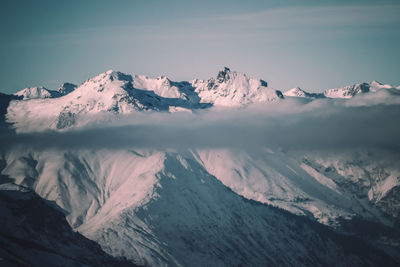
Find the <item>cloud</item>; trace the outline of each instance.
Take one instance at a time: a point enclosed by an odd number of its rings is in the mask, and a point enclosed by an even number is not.
[[[179,113],[142,113],[123,116],[109,116],[105,122],[99,123],[100,119],[96,118],[97,123],[61,132],[53,131],[35,132],[20,134],[5,134],[0,139],[0,147],[5,148],[11,148],[18,145],[38,149],[59,148],[68,149],[72,148],[111,149],[145,148],[154,149],[183,148],[210,148],[257,149],[261,147],[291,149],[317,149],[369,147],[389,148],[400,152],[400,125],[398,121],[400,114],[400,104],[382,102],[372,105],[362,105],[364,97],[369,101],[368,95],[350,101],[322,99],[309,102],[299,99],[290,99],[277,103],[255,105],[240,109],[215,109],[197,112],[193,114]]]

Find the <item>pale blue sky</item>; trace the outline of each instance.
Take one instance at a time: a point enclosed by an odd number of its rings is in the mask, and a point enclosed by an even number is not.
[[[221,67],[226,66],[254,77],[264,78],[273,87],[284,90],[297,86],[314,92],[364,81],[376,80],[400,86],[400,1],[308,1],[304,0],[288,1],[219,1],[215,0],[191,1],[174,0],[170,1],[135,0],[117,1],[66,1],[56,0],[40,1],[2,0],[0,12],[0,91],[10,93],[29,86],[43,85],[54,90],[63,82],[79,83],[99,73],[112,69],[124,72],[153,76],[166,75],[173,80],[207,79],[214,76]]]

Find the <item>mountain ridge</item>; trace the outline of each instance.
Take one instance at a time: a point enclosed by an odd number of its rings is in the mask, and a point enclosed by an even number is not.
[[[135,74],[127,74],[110,69],[96,76],[85,81],[84,84],[101,76],[105,76],[110,75],[111,79],[133,82],[133,88],[152,91],[157,95],[166,98],[186,98],[190,97],[179,90],[183,88],[192,86],[191,91],[195,91],[200,97],[203,102],[208,101],[218,105],[224,105],[229,106],[233,105],[248,104],[254,102],[262,102],[268,100],[273,101],[284,96],[314,98],[350,98],[360,93],[373,92],[382,89],[400,89],[400,86],[396,87],[388,84],[384,84],[375,80],[371,82],[363,82],[336,88],[327,89],[320,93],[312,93],[298,87],[293,88],[285,91],[274,88],[276,95],[271,91],[269,96],[253,96],[265,93],[261,90],[257,90],[257,87],[269,88],[266,80],[250,78],[244,73],[233,71],[227,67],[225,67],[217,72],[216,78],[212,78],[205,80],[194,79],[189,81],[182,81],[178,82],[170,80],[167,76],[159,76],[155,78],[149,78],[148,76]],[[13,94],[23,97],[23,99],[52,98],[63,96],[70,93],[82,85],[78,86],[67,82],[61,85],[57,90],[51,90],[42,86],[26,88]],[[229,98],[230,102],[219,99],[222,97]],[[257,99],[246,98],[248,93]],[[245,99],[241,99],[237,94],[242,94]],[[236,94],[232,94],[233,90]]]
[[[375,82],[328,90],[327,96],[319,97],[298,88],[292,89],[292,97],[268,86],[266,81],[224,68],[212,79],[175,82],[164,76],[153,78],[110,70],[96,76],[75,87],[67,84],[61,86],[62,96],[27,99],[0,95],[5,117],[17,133],[5,134],[0,151],[0,191],[19,186],[26,187],[64,211],[67,222],[76,231],[96,242],[110,255],[127,258],[135,264],[160,266],[281,265],[315,266],[336,265],[398,265],[399,234],[396,228],[400,223],[400,199],[397,193],[400,187],[399,155],[396,149],[389,149],[375,138],[382,138],[381,131],[363,142],[365,123],[370,124],[370,114],[380,113],[378,127],[397,134],[393,123],[397,118],[400,92],[395,88]],[[377,224],[384,232],[373,233],[357,228]],[[304,142],[305,146],[285,145]]]
[[[79,150],[28,152],[22,148],[4,155],[6,163],[2,174],[7,176],[9,180],[27,187],[34,187],[40,196],[52,201],[66,211],[67,219],[71,226],[85,236],[99,243],[106,252],[116,257],[125,257],[137,265],[171,266],[192,265],[196,266],[213,265],[234,265],[247,263],[253,265],[271,264],[324,265],[332,261],[340,265],[351,262],[356,265],[384,263],[390,266],[396,265],[392,258],[382,252],[377,244],[375,248],[352,236],[345,236],[315,222],[308,216],[298,216],[267,204],[241,193],[218,173],[209,170],[212,159],[205,164],[204,152],[189,151],[185,152],[137,150],[99,151]],[[262,170],[269,173],[265,180],[276,170],[282,173],[281,167],[291,163],[289,159],[279,165],[274,164]],[[302,202],[320,210],[317,203],[300,195],[289,203]],[[255,161],[243,165],[241,177],[252,183],[252,176],[243,172],[251,164],[261,164]],[[348,245],[348,242],[364,250],[360,250]],[[216,150],[222,159],[229,159]],[[291,165],[295,172],[300,170]],[[264,187],[260,180],[259,189]]]
[[[196,111],[213,107],[238,108],[254,104],[273,104],[282,102],[287,97],[291,98],[318,99],[322,98],[333,99],[349,99],[362,94],[375,93],[384,90],[399,90],[389,85],[384,85],[377,82],[365,83],[333,89],[329,89],[322,93],[309,93],[298,87],[283,93],[279,90],[268,87],[268,83],[261,79],[250,78],[244,73],[233,71],[226,67],[217,73],[216,77],[205,80],[198,80],[175,82],[164,76],[153,78],[141,75],[131,75],[112,70],[107,71],[87,80],[79,86],[67,83],[62,85],[56,92],[40,87],[28,88],[17,93],[25,98],[21,101],[11,101],[7,113],[7,121],[14,124],[18,130],[33,126],[35,121],[42,120],[37,125],[45,124],[46,128],[63,130],[79,124],[81,115],[108,114],[130,114],[140,111],[180,112],[184,111],[192,113]]]
[[[374,80],[374,81],[368,83],[364,82],[337,88],[327,89],[321,93],[311,93],[304,90],[299,87],[296,87],[282,93],[286,96],[291,97],[297,97],[314,99],[317,98],[348,99],[360,94],[365,93],[373,92],[377,92],[382,89],[390,90],[391,89],[398,90],[400,87],[395,87],[391,85],[387,84],[383,84]]]

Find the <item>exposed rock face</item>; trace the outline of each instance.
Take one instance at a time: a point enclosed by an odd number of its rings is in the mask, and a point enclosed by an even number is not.
[[[63,83],[58,89],[57,91],[62,95],[65,95],[70,93],[76,89],[77,87],[77,85],[70,83]]]
[[[73,231],[68,224],[63,213],[55,208],[53,204],[40,198],[35,194],[25,189],[17,189],[15,185],[15,190],[0,190],[0,222],[2,226],[0,230],[0,251],[1,263],[7,266],[55,266],[61,264],[72,266],[136,266],[125,260],[119,260],[108,255],[93,241],[87,239],[80,234]]]
[[[74,125],[76,120],[76,116],[75,114],[68,111],[69,112],[64,112],[60,113],[56,126],[57,129],[62,129],[67,128]]]

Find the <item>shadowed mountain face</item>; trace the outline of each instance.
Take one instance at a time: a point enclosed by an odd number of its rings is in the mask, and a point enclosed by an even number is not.
[[[7,132],[11,132],[13,130],[9,129],[11,125],[10,124],[6,122],[6,118],[7,110],[9,105],[12,100],[21,100],[22,98],[23,97],[13,95],[9,95],[1,93],[0,94],[0,134],[3,134]]]
[[[4,122],[5,118],[5,116],[7,113],[7,109],[9,105],[9,103],[13,100],[21,100],[22,98],[21,96],[9,95],[1,93],[0,94],[0,118],[1,122]]]
[[[73,231],[68,224],[63,213],[54,207],[54,205],[42,199],[35,194],[25,190],[21,191],[15,190],[2,190],[0,193],[0,222],[2,226],[0,230],[0,249],[1,265],[18,266],[58,266],[61,264],[67,266],[136,266],[127,261],[115,259],[102,251],[99,245],[94,242],[87,239],[80,234]]]

